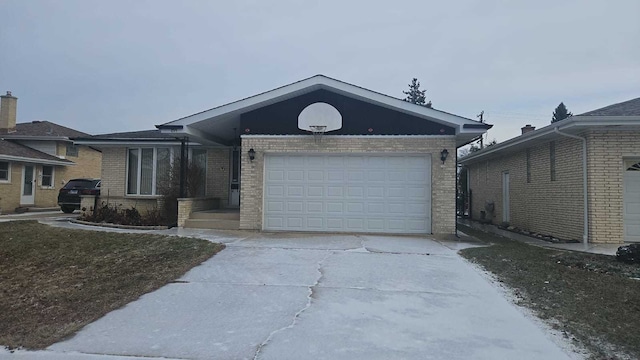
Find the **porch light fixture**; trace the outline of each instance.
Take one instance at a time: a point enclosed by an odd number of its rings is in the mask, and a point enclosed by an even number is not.
[[[440,158],[442,162],[444,165],[447,158],[449,153],[447,149],[443,149],[440,154],[441,156]]]
[[[256,151],[252,148],[248,150],[248,153],[250,161],[253,161],[255,158]]]

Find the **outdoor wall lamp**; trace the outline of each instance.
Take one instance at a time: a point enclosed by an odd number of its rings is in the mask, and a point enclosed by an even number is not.
[[[447,149],[443,149],[440,154],[441,156],[440,158],[442,162],[444,165],[447,158],[449,153]]]
[[[252,148],[248,150],[248,153],[250,161],[253,161],[255,158],[256,151]]]

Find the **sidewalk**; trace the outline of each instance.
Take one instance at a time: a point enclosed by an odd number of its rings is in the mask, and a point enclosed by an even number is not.
[[[586,244],[580,243],[553,243],[528,236],[501,229],[494,225],[490,224],[484,224],[466,219],[457,218],[457,222],[462,225],[486,232],[498,235],[514,240],[520,241],[528,244],[545,247],[566,250],[577,251],[615,256],[618,247],[622,246],[624,244],[596,244],[590,243]]]

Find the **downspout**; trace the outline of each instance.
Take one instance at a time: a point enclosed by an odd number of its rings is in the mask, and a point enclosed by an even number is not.
[[[572,138],[582,140],[582,149],[583,171],[583,197],[584,211],[583,209],[584,219],[583,244],[586,249],[588,246],[589,229],[588,216],[588,197],[587,174],[587,142],[585,138],[580,136],[564,133],[560,131],[558,127],[555,127],[554,131],[558,134],[564,136]]]

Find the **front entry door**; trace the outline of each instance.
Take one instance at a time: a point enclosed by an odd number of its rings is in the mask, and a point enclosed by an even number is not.
[[[230,190],[229,207],[240,207],[240,149],[233,149],[231,154],[230,175]]]
[[[33,205],[35,202],[34,198],[35,182],[35,167],[31,165],[24,165],[23,170],[20,204],[23,205]]]

